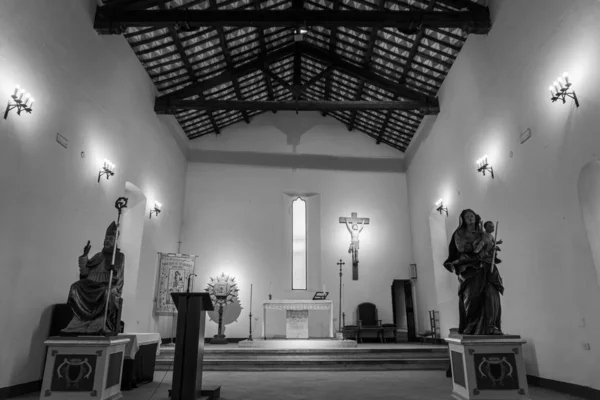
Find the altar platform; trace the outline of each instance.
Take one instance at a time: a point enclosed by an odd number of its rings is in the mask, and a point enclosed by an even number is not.
[[[245,340],[238,342],[238,348],[245,348],[268,349],[308,349],[353,348],[357,347],[357,342],[353,340],[315,339],[306,340],[300,339],[272,339],[268,340],[258,339],[254,339],[253,341]]]
[[[254,347],[240,347],[238,343],[231,343],[224,345],[216,345],[204,344],[204,371],[310,371],[319,370],[328,371],[363,370],[431,370],[446,371],[449,366],[448,345],[425,345],[417,343],[369,343],[359,344],[353,347],[342,347],[342,341],[324,339],[323,342],[335,342],[338,347],[318,348],[319,340],[266,340],[281,348],[269,347],[261,347],[263,341],[253,340],[259,345]],[[175,347],[162,345],[155,369],[161,371],[171,370]]]

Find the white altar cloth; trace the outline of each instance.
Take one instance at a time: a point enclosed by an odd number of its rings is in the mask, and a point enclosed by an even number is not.
[[[140,346],[149,344],[158,343],[157,350],[156,354],[159,355],[160,351],[160,347],[161,337],[159,333],[132,333],[126,332],[124,333],[119,333],[118,336],[120,337],[129,338],[130,342],[126,346],[125,354],[125,358],[129,358],[134,359],[137,352]]]
[[[268,309],[275,310],[329,310],[330,318],[329,335],[330,339],[334,337],[333,332],[333,300],[266,300],[262,302],[263,311],[262,332],[261,337],[266,340],[266,327],[267,311]]]

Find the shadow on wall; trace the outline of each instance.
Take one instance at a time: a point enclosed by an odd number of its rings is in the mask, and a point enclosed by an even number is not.
[[[300,144],[301,136],[317,125],[314,123],[312,118],[301,118],[301,114],[294,114],[297,116],[291,122],[289,113],[274,115],[272,125],[287,136],[287,144],[293,146],[293,153],[296,153],[296,147]]]
[[[146,197],[138,187],[129,182],[126,182],[125,191],[125,195],[128,199],[128,207],[124,210],[121,229],[120,246],[125,256],[124,284],[122,293],[123,301],[122,319],[125,323],[126,330],[130,332],[138,332],[137,326],[139,320],[138,311],[136,306],[138,294],[137,283],[139,279],[139,275],[140,257],[146,212]]]
[[[595,160],[590,162],[583,167],[580,173],[578,181],[578,195],[588,239],[592,253],[598,285],[600,286],[600,161]]]
[[[440,335],[445,338],[449,333],[450,328],[458,327],[458,283],[456,275],[446,270],[442,265],[448,256],[448,245],[449,241],[446,230],[446,223],[447,219],[446,215],[439,214],[434,207],[430,214],[429,221],[433,265],[435,281],[436,304],[440,315]]]
[[[43,376],[46,359],[46,346],[43,342],[48,339],[53,309],[54,309],[54,304],[45,308],[42,313],[39,324],[32,335],[29,354],[21,356],[23,363],[20,367],[12,371],[12,376],[20,380],[20,377],[27,376],[32,368],[39,367],[39,379],[41,380]],[[36,365],[30,361],[35,359],[40,365]],[[65,293],[65,300],[67,296]]]

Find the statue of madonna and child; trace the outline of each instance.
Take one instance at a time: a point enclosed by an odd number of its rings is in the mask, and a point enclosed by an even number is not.
[[[460,214],[458,227],[453,234],[449,246],[449,255],[443,266],[458,276],[459,284],[459,311],[460,319],[458,333],[466,335],[503,335],[501,328],[501,307],[500,296],[504,291],[503,283],[496,264],[501,262],[496,256],[500,242],[496,243],[493,234],[494,226],[491,221],[486,222],[483,230],[480,216],[470,209],[465,209]]]

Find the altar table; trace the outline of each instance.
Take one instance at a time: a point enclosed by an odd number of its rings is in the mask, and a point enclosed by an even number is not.
[[[125,352],[121,384],[121,390],[128,390],[137,388],[139,384],[147,383],[153,381],[154,377],[156,358],[160,351],[160,346],[161,338],[159,333],[120,333],[117,337],[131,339],[125,348]]]
[[[262,338],[266,340],[266,328],[267,310],[290,310],[299,311],[322,310],[329,310],[330,318],[329,335],[330,339],[334,337],[333,332],[333,300],[266,300],[262,302],[263,311],[262,332]]]

